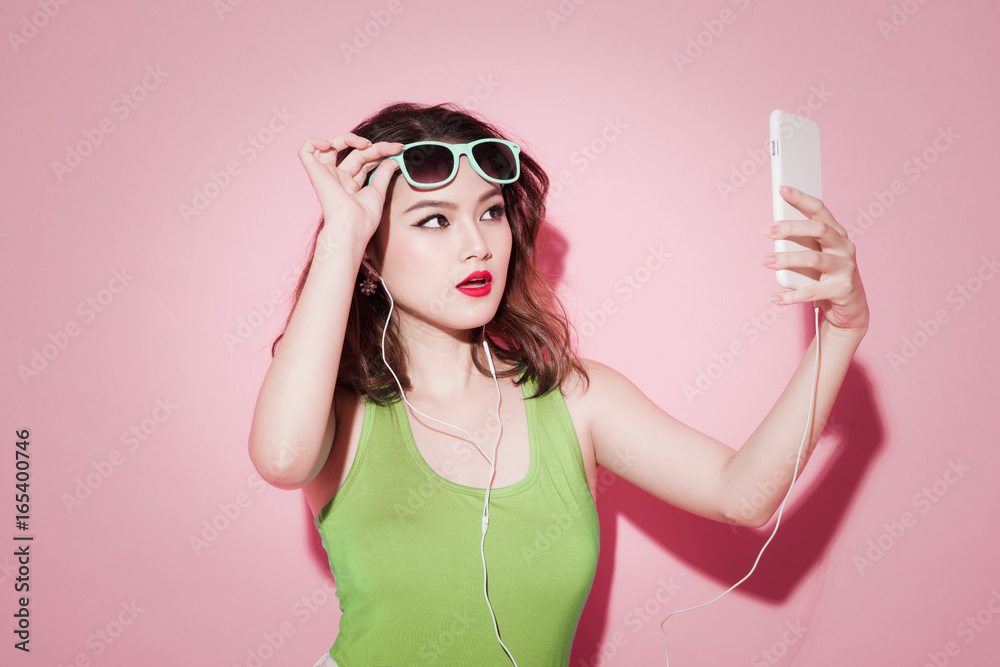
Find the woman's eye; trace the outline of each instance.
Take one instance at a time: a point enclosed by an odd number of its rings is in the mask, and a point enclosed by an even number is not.
[[[498,204],[489,208],[484,215],[485,218],[493,220],[498,220],[503,218],[505,210],[504,204]]]
[[[441,215],[432,215],[422,220],[415,225],[419,227],[442,228],[446,225],[438,224],[429,225],[430,222],[439,221],[447,224],[447,220]]]

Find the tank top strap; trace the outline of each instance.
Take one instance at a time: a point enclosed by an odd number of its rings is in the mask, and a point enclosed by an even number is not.
[[[537,398],[527,398],[537,391],[538,381],[534,376],[525,377],[522,371],[521,389],[525,404],[532,460],[527,477],[512,485],[493,489],[490,496],[498,499],[522,494],[541,484],[566,501],[573,498],[584,511],[596,510],[589,488],[579,440],[559,385]],[[348,494],[352,485],[406,484],[423,485],[429,482],[447,487],[464,495],[482,497],[485,488],[465,486],[451,482],[434,472],[419,453],[413,441],[405,405],[401,398],[381,406],[366,397],[365,415],[358,450],[350,472],[338,492],[317,518],[317,524],[336,506],[337,496]]]
[[[526,378],[522,384],[532,457],[530,475],[515,485],[493,490],[490,496],[490,525],[484,548],[480,528],[486,490],[457,485],[432,472],[413,446],[404,405],[400,399],[382,406],[367,400],[358,451],[343,484],[315,521],[335,579],[342,612],[338,634],[329,656],[344,665],[410,664],[417,659],[432,660],[440,667],[500,667],[510,662],[495,640],[495,626],[484,599],[482,558],[489,564],[490,603],[511,652],[525,665],[568,665],[574,635],[596,571],[600,542],[600,525],[587,482],[577,435],[559,387],[535,399],[526,399],[538,388],[534,378]],[[440,637],[458,638],[444,645]]]
[[[577,434],[559,385],[536,399],[528,400],[529,420],[533,416],[535,430],[531,435],[535,440],[535,450],[539,451],[543,462],[542,469],[558,492],[565,498],[574,498],[579,504],[593,506],[593,500],[587,482],[586,471]],[[532,377],[525,381],[526,395],[533,394],[538,385],[537,380]]]
[[[334,509],[341,505],[353,486],[367,486],[381,483],[387,476],[398,475],[397,469],[400,465],[400,456],[405,456],[406,444],[406,432],[394,415],[397,403],[402,404],[400,398],[383,405],[371,400],[366,393],[365,399],[363,423],[356,453],[350,469],[345,479],[330,501],[326,504],[315,518],[314,523],[319,527]]]

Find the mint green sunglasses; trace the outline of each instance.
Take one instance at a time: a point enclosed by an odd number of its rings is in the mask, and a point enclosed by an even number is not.
[[[457,175],[460,156],[466,155],[475,172],[490,183],[505,184],[515,182],[520,175],[519,145],[509,141],[492,138],[486,138],[464,144],[453,144],[437,141],[424,141],[406,144],[399,153],[383,158],[395,160],[400,166],[400,170],[409,184],[415,188],[424,189],[439,187],[448,183]],[[365,184],[369,184],[374,169],[368,175]]]

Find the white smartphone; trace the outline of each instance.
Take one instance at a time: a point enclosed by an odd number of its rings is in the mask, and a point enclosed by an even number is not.
[[[804,220],[808,218],[783,199],[778,188],[782,185],[787,185],[798,189],[809,195],[822,199],[819,126],[813,121],[785,111],[776,109],[770,113],[770,141],[773,211],[773,220]],[[818,281],[820,274],[816,269],[777,269],[776,277],[779,284],[785,288],[797,289]],[[809,236],[774,240],[775,252],[794,252],[807,249],[820,250],[818,243]]]

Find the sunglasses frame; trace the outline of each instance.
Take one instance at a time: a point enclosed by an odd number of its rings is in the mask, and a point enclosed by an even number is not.
[[[457,174],[461,155],[467,155],[469,163],[477,174],[489,182],[503,185],[517,181],[520,175],[520,148],[517,143],[497,138],[488,137],[471,142],[462,144],[455,144],[438,141],[423,141],[406,144],[399,153],[382,158],[376,166],[386,159],[393,159],[400,165],[400,171],[406,180],[412,187],[420,189],[428,189],[440,187],[452,181]],[[452,169],[448,177],[439,182],[428,184],[415,182],[407,171],[403,154],[409,149],[425,145],[431,145],[444,147],[451,151],[453,159]],[[498,179],[487,175],[479,165],[472,152],[473,147],[486,142],[494,142],[502,144],[509,148],[513,154],[515,162],[515,173],[513,177],[508,179]],[[365,185],[369,185],[374,169],[366,177]]]

